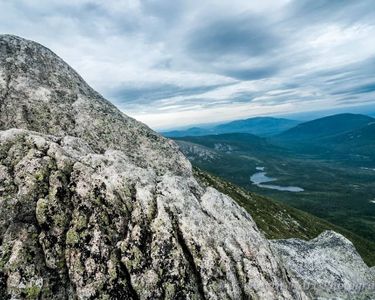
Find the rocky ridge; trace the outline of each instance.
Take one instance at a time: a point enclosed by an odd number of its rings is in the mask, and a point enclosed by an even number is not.
[[[184,141],[176,141],[177,144],[182,153],[191,161],[197,160],[206,161],[211,161],[220,157],[218,152],[207,147],[200,145]]]
[[[195,299],[250,298],[305,299],[305,293],[273,254],[268,242],[258,230],[252,218],[229,198],[213,189],[200,186],[192,175],[191,165],[172,142],[158,135],[144,125],[124,115],[94,91],[66,64],[49,50],[36,43],[7,35],[0,37],[0,82],[1,92],[0,177],[1,181],[0,208],[0,294],[3,298],[56,299],[169,299],[184,298]]]
[[[300,284],[305,279],[289,271],[290,264],[286,267],[270,243],[259,231],[251,216],[227,196],[197,182],[192,173],[191,165],[173,142],[158,135],[144,125],[126,116],[87,85],[79,75],[51,51],[38,44],[15,36],[0,35],[0,299],[298,299],[308,299]]]
[[[355,298],[362,299],[375,299],[375,269],[367,266],[358,254],[352,243],[343,236],[333,231],[325,231],[316,238],[309,241],[305,241],[298,239],[278,240],[272,241],[272,246],[279,254],[285,264],[299,280],[303,285],[304,289],[312,298],[329,299],[351,299]]]
[[[124,151],[133,162],[139,166],[157,168],[159,172],[171,171],[177,173],[191,174],[191,168],[189,163],[179,151],[173,142],[160,136],[141,123],[125,115],[95,91],[67,64],[60,58],[48,49],[39,44],[9,35],[2,35],[0,39],[0,82],[1,86],[0,95],[0,129],[20,128],[58,136],[70,135],[81,138],[93,148],[96,152],[101,153],[109,149]]]

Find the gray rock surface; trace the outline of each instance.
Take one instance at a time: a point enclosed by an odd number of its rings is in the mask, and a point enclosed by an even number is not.
[[[374,268],[369,269],[360,256],[351,242],[341,235],[332,231],[327,231],[310,241],[305,241],[297,239],[279,240],[272,241],[272,246],[281,256],[285,264],[298,279],[308,295],[315,299],[375,299],[375,275]]]
[[[182,153],[191,161],[212,161],[216,159],[220,159],[220,156],[218,152],[207,147],[197,144],[185,141],[176,141],[177,144]]]
[[[51,51],[36,43],[8,35],[0,35],[0,299],[308,299],[301,285],[307,282],[318,283],[320,287],[313,290],[306,288],[309,297],[351,294],[352,298],[369,295],[344,286],[347,282],[366,284],[373,279],[373,272],[365,266],[349,242],[333,233],[328,233],[311,242],[293,241],[272,241],[272,246],[259,231],[250,215],[228,197],[211,188],[200,185],[193,176],[190,163],[179,151],[175,143],[156,134],[146,126],[125,115],[88,86],[79,75]],[[344,284],[323,294],[320,288],[321,280]]]
[[[0,130],[12,128],[26,129],[58,136],[69,135],[82,138],[86,142],[98,153],[111,149],[124,151],[135,164],[144,167],[152,166],[161,172],[170,171],[181,174],[191,174],[191,168],[186,158],[177,150],[177,146],[171,141],[162,137],[141,123],[125,115],[109,102],[87,85],[81,77],[61,59],[48,49],[39,44],[9,35],[0,35]],[[153,162],[157,159],[157,164]]]
[[[301,287],[273,253],[269,243],[259,231],[251,217],[230,198],[213,189],[200,186],[192,175],[190,164],[171,141],[163,138],[142,124],[124,115],[87,85],[76,73],[51,51],[36,43],[4,34],[0,39],[0,141],[0,299],[255,299],[307,299]]]

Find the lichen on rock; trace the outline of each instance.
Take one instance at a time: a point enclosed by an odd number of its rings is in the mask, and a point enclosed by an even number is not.
[[[285,269],[272,254],[268,241],[260,234],[250,216],[228,198],[214,190],[200,186],[193,176],[190,164],[173,142],[158,135],[144,125],[126,116],[87,85],[80,76],[52,52],[36,43],[12,36],[2,35],[0,39],[0,89],[1,93],[0,128],[0,192],[0,230],[1,242],[0,294],[12,298],[69,299],[174,299],[178,298],[203,299],[266,297],[284,299],[305,297],[297,282],[288,280]]]
[[[10,194],[2,195],[0,209],[7,207],[9,213],[0,217],[3,241],[1,247],[2,259],[5,263],[1,271],[6,278],[6,292],[13,297],[47,297],[52,291],[56,298],[68,298],[74,295],[82,299],[102,297],[115,298],[149,299],[162,298],[173,299],[181,297],[218,299],[257,296],[285,299],[292,297],[301,298],[305,296],[296,281],[289,282],[285,270],[273,256],[267,241],[260,233],[250,216],[228,197],[211,188],[203,188],[191,177],[178,176],[170,172],[160,176],[153,169],[136,166],[122,151],[108,151],[102,154],[97,154],[81,141],[65,137],[60,139],[50,136],[24,130],[10,130],[0,132],[0,148],[18,149],[17,155],[9,155],[0,162],[12,171],[17,188]],[[24,212],[22,217],[18,216],[20,205]],[[77,144],[85,145],[78,149]],[[7,200],[13,205],[7,206]]]
[[[274,240],[271,245],[282,258],[285,264],[299,281],[305,290],[312,298],[327,299],[375,299],[375,274],[363,261],[351,242],[341,235],[332,231],[327,231],[310,241],[305,241],[297,239]]]
[[[125,115],[87,85],[79,75],[51,51],[36,43],[8,35],[0,35],[0,299],[307,299],[306,295],[298,281],[299,277],[290,272],[259,230],[250,215],[229,197],[212,188],[200,185],[192,174],[191,165],[173,142],[160,136],[144,125]]]

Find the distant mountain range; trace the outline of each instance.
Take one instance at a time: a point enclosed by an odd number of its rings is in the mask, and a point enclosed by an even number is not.
[[[258,152],[262,149],[268,153],[271,150],[281,147],[300,154],[304,154],[315,155],[326,158],[349,156],[349,159],[353,157],[358,157],[355,159],[375,160],[375,119],[369,116],[361,114],[342,113],[305,122],[300,122],[295,120],[269,117],[258,117],[234,121],[214,126],[209,128],[195,127],[186,130],[163,132],[165,136],[177,139],[183,139],[187,141],[207,146],[212,148],[212,143],[219,145],[223,141],[233,144],[240,144],[242,148],[245,142],[247,148],[256,150]],[[201,137],[196,140],[192,137]]]
[[[278,137],[282,139],[299,140],[304,140],[319,139],[340,134],[359,129],[371,123],[375,122],[375,119],[366,115],[345,113],[346,114],[339,114],[321,118],[299,124],[296,126],[283,132]]]
[[[314,120],[300,124],[288,130],[270,138],[269,142],[274,144],[294,151],[300,153],[313,154],[322,158],[338,158],[355,161],[371,161],[375,162],[375,119],[366,115],[346,113],[335,115]]]
[[[230,133],[247,133],[260,136],[269,136],[273,135],[278,134],[292,128],[300,123],[299,121],[281,118],[267,117],[256,117],[242,120],[238,120],[210,127],[205,128],[199,127],[194,127],[184,130],[176,130],[172,131],[162,132],[163,135],[167,137],[201,136],[210,135]]]

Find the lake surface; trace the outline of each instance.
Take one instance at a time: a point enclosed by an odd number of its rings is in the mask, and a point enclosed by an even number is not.
[[[254,174],[250,177],[250,181],[254,184],[258,186],[258,187],[272,189],[281,191],[296,192],[300,192],[304,191],[304,189],[300,187],[294,186],[282,186],[270,184],[264,184],[267,183],[272,182],[277,180],[277,178],[273,178],[266,175],[266,172],[264,172],[264,167],[258,167],[255,169],[262,172],[258,172]]]
[[[375,171],[375,168],[362,167],[359,169],[366,170]]]

